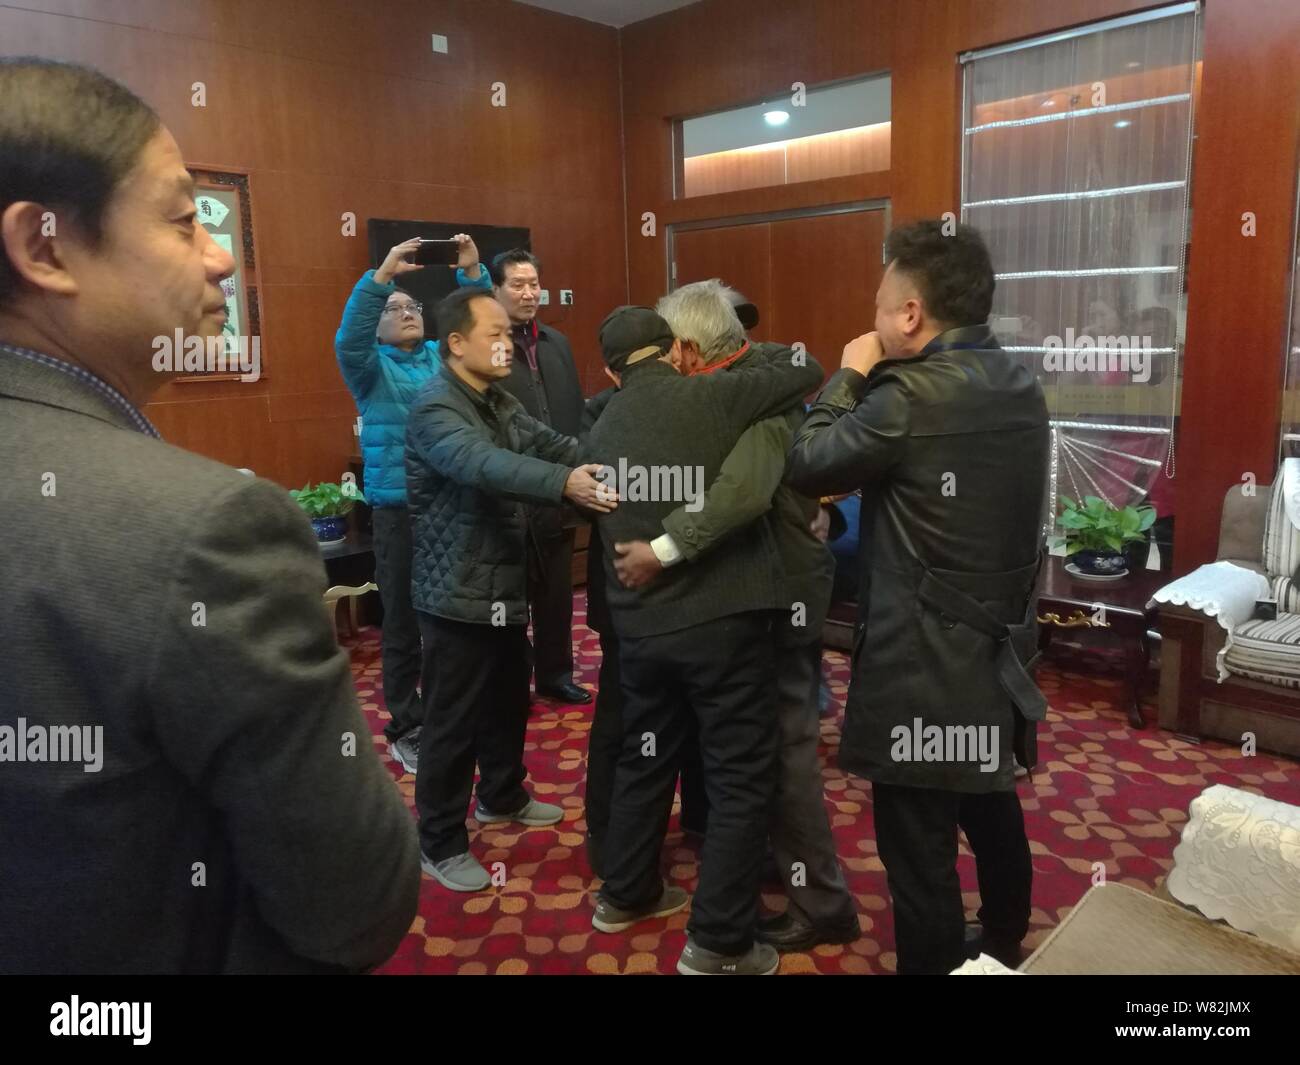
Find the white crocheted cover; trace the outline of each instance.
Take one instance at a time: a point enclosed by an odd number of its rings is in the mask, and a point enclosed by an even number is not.
[[[1300,952],[1300,808],[1223,785],[1212,785],[1191,803],[1189,821],[1174,852],[1174,866],[1166,883],[1173,897],[1211,918],[1226,920],[1231,926],[1280,947]]]
[[[1009,968],[995,958],[982,953],[975,959],[966,961],[958,968],[952,971],[949,975],[1026,975],[1013,969]]]
[[[1216,619],[1226,631],[1225,641],[1215,657],[1220,683],[1230,675],[1224,664],[1224,656],[1232,641],[1232,633],[1236,625],[1252,616],[1256,602],[1270,596],[1270,582],[1262,575],[1224,560],[1203,566],[1161,588],[1152,598],[1152,602],[1182,605]]]

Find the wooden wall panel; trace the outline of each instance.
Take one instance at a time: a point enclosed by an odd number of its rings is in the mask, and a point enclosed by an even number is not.
[[[800,343],[829,370],[837,367],[843,345],[851,338],[871,329],[874,318],[874,297],[882,272],[881,247],[884,236],[884,210],[874,209],[687,230],[675,235],[674,249],[679,285],[717,276],[746,295],[759,308],[760,323],[750,334],[752,340]]]
[[[771,224],[773,300],[769,315],[771,338],[789,344],[801,342],[829,373],[838,368],[842,349],[848,340],[874,328],[874,300],[882,273],[881,252],[885,231],[883,209],[782,220]]]
[[[750,335],[757,341],[776,339],[771,333],[767,318],[770,314],[772,297],[771,232],[769,224],[763,223],[684,231],[674,235],[674,254],[677,266],[677,286],[717,277],[743,294],[760,309],[760,324]]]
[[[766,95],[790,92],[793,81],[804,81],[808,86],[889,69],[894,26],[893,1],[874,3],[863,0],[804,0],[797,4],[740,0],[708,0],[622,29],[624,143],[627,162],[628,286],[633,303],[653,302],[665,290],[667,254],[665,236],[668,223],[772,212],[886,196],[889,175],[865,174],[674,201],[672,186],[672,120],[757,101]],[[644,214],[655,215],[655,235],[644,234]],[[654,70],[654,77],[631,76],[630,71]]]
[[[7,54],[36,54],[94,65],[127,84],[157,109],[191,163],[248,169],[258,243],[265,379],[254,384],[186,382],[163,386],[147,410],[172,442],[291,485],[340,474],[357,445],[350,429],[354,416],[331,346],[345,297],[368,264],[366,217],[406,217],[530,227],[553,301],[541,317],[571,335],[584,385],[601,387],[595,329],[611,307],[626,300],[618,31],[504,0],[394,0],[374,6],[343,0],[78,0],[0,0],[0,39]],[[191,84],[206,83],[207,107],[191,107]],[[430,33],[449,36],[449,55],[431,53]],[[357,236],[341,234],[343,211],[356,213]],[[506,107],[492,107],[492,83],[505,83]],[[559,307],[560,287],[575,289],[574,306]]]
[[[1232,5],[1211,0],[1206,9],[1204,57],[1193,181],[1193,202],[1186,353],[1176,487],[1175,567],[1181,571],[1215,556],[1223,494],[1249,471],[1262,484],[1272,480],[1277,457],[1283,360],[1287,337],[1287,316],[1297,171],[1300,160],[1300,84],[1295,67],[1300,50],[1300,5],[1284,0],[1240,0]],[[1243,235],[1243,213],[1255,214],[1256,236]]]

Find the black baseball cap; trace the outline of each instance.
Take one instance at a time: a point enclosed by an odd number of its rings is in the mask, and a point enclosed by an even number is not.
[[[616,372],[622,372],[627,366],[651,356],[661,356],[671,348],[675,338],[666,321],[652,309],[644,306],[626,305],[617,308],[608,315],[601,324],[599,333],[602,355],[608,367]]]
[[[751,330],[759,324],[759,313],[757,307],[738,291],[731,289],[730,296],[733,306],[742,325],[746,331]]]

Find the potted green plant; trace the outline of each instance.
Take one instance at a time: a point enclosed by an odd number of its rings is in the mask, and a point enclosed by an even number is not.
[[[1116,576],[1128,571],[1130,563],[1125,549],[1148,541],[1148,531],[1156,518],[1155,509],[1149,505],[1116,508],[1095,496],[1085,496],[1081,505],[1061,495],[1062,510],[1059,519],[1060,524],[1066,531],[1064,537],[1053,537],[1054,546],[1064,545],[1068,558],[1081,573],[1094,576]]]
[[[322,482],[313,486],[309,483],[304,488],[290,491],[290,495],[308,515],[319,542],[323,545],[335,544],[343,541],[347,533],[347,516],[357,502],[365,502],[364,497],[354,483],[339,484]]]

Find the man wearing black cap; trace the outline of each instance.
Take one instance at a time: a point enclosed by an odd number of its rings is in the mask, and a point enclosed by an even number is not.
[[[772,696],[772,604],[777,594],[777,549],[767,523],[754,523],[696,566],[676,568],[644,589],[628,589],[614,578],[614,544],[653,537],[667,514],[684,500],[694,507],[749,424],[792,405],[821,381],[821,368],[811,361],[765,362],[743,371],[692,380],[678,374],[682,351],[664,320],[646,307],[616,309],[602,324],[600,344],[611,376],[620,386],[587,439],[587,458],[604,464],[605,483],[619,495],[619,509],[599,518],[605,548],[608,608],[620,639],[625,735],[615,780],[604,863],[606,876],[592,925],[612,933],[685,907],[686,893],[661,881],[659,860],[683,744],[692,717],[697,724],[712,812],[679,973],[774,973],[779,959],[772,948],[753,939],[777,744],[777,725]],[[732,311],[729,329],[743,341],[741,325]]]

